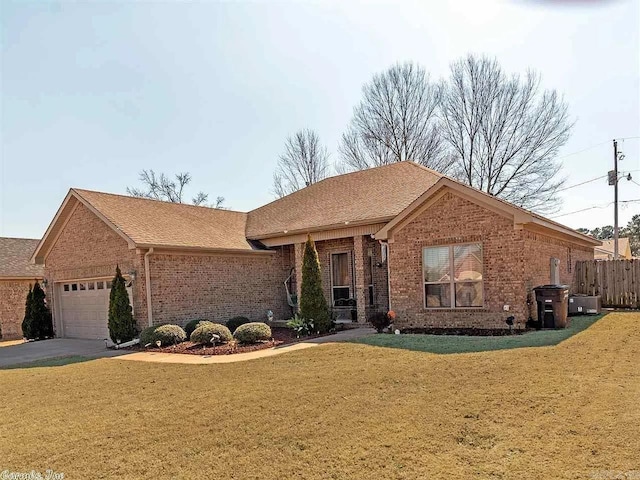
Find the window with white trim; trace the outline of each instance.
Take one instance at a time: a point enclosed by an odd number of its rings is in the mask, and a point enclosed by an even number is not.
[[[481,243],[456,244],[455,245],[428,247],[423,248],[423,273],[425,304],[425,308],[460,308],[483,307],[483,270],[482,247]]]

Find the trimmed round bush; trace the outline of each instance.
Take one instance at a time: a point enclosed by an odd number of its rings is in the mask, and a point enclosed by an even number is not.
[[[272,335],[270,327],[267,324],[258,322],[252,322],[246,324],[240,325],[235,331],[233,335],[240,343],[256,343],[262,341],[266,341],[270,339]]]
[[[190,337],[191,341],[198,344],[207,344],[212,343],[211,340],[214,334],[219,336],[218,342],[223,343],[230,342],[233,338],[230,330],[225,325],[217,324],[210,322],[201,322],[198,326],[192,333]]]
[[[230,319],[226,322],[226,326],[228,327],[231,332],[235,332],[238,327],[244,324],[252,323],[251,322],[251,320],[246,317],[241,316],[237,316]]]
[[[184,328],[185,332],[187,338],[190,338],[191,335],[194,330],[203,322],[213,323],[208,320],[204,319],[197,319],[187,322],[187,323]]]
[[[160,325],[154,325],[143,329],[140,333],[139,337],[140,341],[140,345],[144,346],[151,343],[155,346],[155,341],[153,335],[155,331]]]
[[[155,330],[152,335],[152,341],[154,344],[158,341],[160,341],[162,346],[174,345],[186,341],[186,336],[185,332],[181,326],[168,324],[170,325],[166,325],[158,326]]]

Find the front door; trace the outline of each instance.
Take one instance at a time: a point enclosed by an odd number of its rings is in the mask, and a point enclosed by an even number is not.
[[[332,302],[335,307],[337,300],[346,300],[352,298],[351,285],[351,278],[349,264],[350,256],[348,252],[342,252],[340,253],[333,253],[331,256],[331,270],[332,274],[331,278],[332,294]]]

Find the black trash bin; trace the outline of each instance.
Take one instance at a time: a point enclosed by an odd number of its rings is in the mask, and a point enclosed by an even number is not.
[[[532,289],[535,291],[538,315],[538,325],[543,328],[566,328],[568,321],[568,293],[569,289],[567,285],[543,285]]]

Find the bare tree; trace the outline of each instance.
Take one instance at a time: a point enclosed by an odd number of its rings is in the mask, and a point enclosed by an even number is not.
[[[152,170],[143,170],[138,177],[144,186],[143,188],[127,187],[127,193],[132,196],[147,198],[177,203],[186,203],[183,197],[184,188],[191,182],[192,178],[189,173],[179,173],[175,175],[175,180],[172,180],[163,173],[157,174]],[[224,197],[218,196],[213,205],[208,205],[208,194],[199,191],[196,196],[192,199],[191,204],[198,206],[210,206],[216,208],[223,208]]]
[[[543,212],[552,212],[558,209],[557,191],[565,181],[559,177],[560,165],[555,158],[559,148],[568,140],[572,124],[568,117],[568,109],[562,98],[553,90],[540,91],[540,75],[530,71],[522,78],[517,75],[507,76],[494,58],[469,56],[451,65],[451,73],[441,103],[441,133],[448,145],[450,154],[455,160],[455,174],[458,179],[474,187],[523,207]]]
[[[330,175],[330,169],[328,160],[329,156],[326,148],[321,145],[318,134],[311,129],[303,129],[288,137],[285,142],[285,152],[280,156],[274,178],[273,192],[277,197],[282,197],[321,180]]]
[[[359,105],[355,107],[353,117],[347,131],[343,134],[339,148],[344,163],[336,167],[341,171],[358,170],[405,160],[410,160],[446,173],[451,163],[443,154],[443,146],[438,133],[437,124],[437,111],[441,95],[441,86],[431,83],[425,69],[412,63],[395,64],[383,73],[374,75],[373,80],[363,86],[363,98]]]

